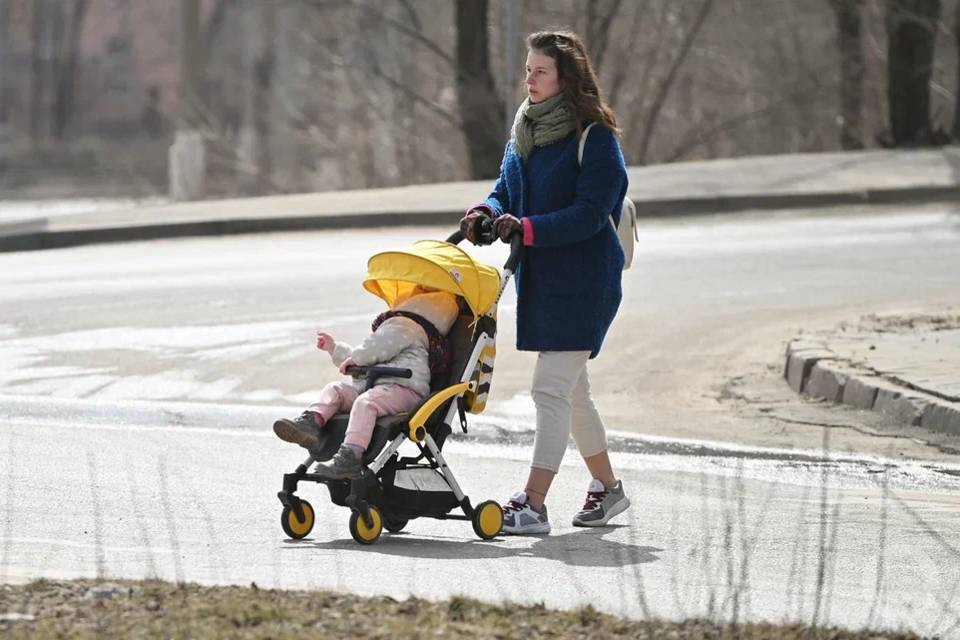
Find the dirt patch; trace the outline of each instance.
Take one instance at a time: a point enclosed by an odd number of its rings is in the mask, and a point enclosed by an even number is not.
[[[571,611],[556,611],[537,606],[492,605],[457,597],[436,603],[413,598],[401,601],[386,597],[367,598],[340,593],[266,590],[255,587],[209,587],[153,581],[100,583],[84,580],[70,582],[39,580],[27,585],[0,585],[0,636],[7,638],[265,638],[282,639],[325,638],[381,638],[468,637],[472,640],[518,638],[671,638],[682,639],[751,638],[911,639],[919,636],[904,633],[854,632],[831,628],[766,625],[720,625],[700,619],[678,623],[655,621],[629,621],[598,612],[590,606]]]
[[[925,313],[878,315],[874,314],[863,316],[855,328],[860,331],[865,331],[881,333],[902,333],[918,331],[939,331],[960,329],[960,314],[948,312],[935,314]],[[851,328],[843,325],[842,329]]]

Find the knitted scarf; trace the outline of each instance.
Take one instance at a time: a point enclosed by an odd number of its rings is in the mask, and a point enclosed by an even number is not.
[[[540,103],[532,103],[526,98],[517,111],[511,133],[511,138],[515,148],[525,161],[535,146],[545,146],[561,140],[576,128],[576,119],[568,105],[564,94],[560,93]]]

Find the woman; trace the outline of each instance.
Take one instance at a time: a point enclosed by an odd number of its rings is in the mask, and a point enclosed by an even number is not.
[[[623,255],[610,215],[618,222],[627,184],[625,165],[617,138],[616,118],[600,96],[594,73],[579,37],[567,30],[533,33],[527,38],[526,85],[528,97],[518,109],[495,188],[486,200],[469,211],[461,221],[461,231],[472,242],[474,225],[480,215],[493,217],[496,234],[506,242],[513,233],[522,233],[525,253],[517,272],[517,349],[539,352],[531,392],[536,406],[536,433],[533,459],[525,490],[514,494],[504,509],[504,532],[516,534],[546,533],[551,530],[544,501],[565,452],[571,431],[592,477],[584,507],[572,520],[575,526],[602,526],[630,504],[612,470],[608,454],[604,425],[591,399],[586,362],[597,355],[620,302]],[[596,122],[587,134],[582,159],[578,163],[578,147],[583,129]]]

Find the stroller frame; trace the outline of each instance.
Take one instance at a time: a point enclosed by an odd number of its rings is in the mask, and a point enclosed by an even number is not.
[[[410,519],[421,517],[471,521],[475,532],[481,539],[491,539],[499,534],[502,526],[502,510],[498,503],[488,500],[474,506],[459,484],[441,451],[444,442],[451,432],[454,419],[458,416],[464,433],[467,429],[465,395],[485,396],[489,388],[488,376],[493,370],[484,362],[484,355],[494,349],[496,332],[496,306],[518,263],[522,246],[521,238],[518,233],[512,240],[510,257],[505,264],[499,289],[491,309],[472,323],[472,350],[461,369],[459,378],[429,395],[410,416],[393,416],[379,419],[364,461],[373,456],[369,463],[361,465],[361,477],[347,480],[335,480],[307,471],[313,462],[329,459],[342,439],[336,431],[347,424],[343,414],[336,416],[323,428],[326,432],[338,418],[341,424],[330,432],[318,451],[314,451],[291,473],[284,474],[282,489],[277,495],[282,505],[281,526],[288,536],[297,540],[309,534],[314,524],[314,511],[309,502],[296,494],[300,482],[312,482],[326,485],[335,504],[350,507],[350,534],[360,544],[376,543],[384,527],[391,532],[400,531]],[[452,496],[444,496],[442,492],[431,492],[442,500],[439,504],[422,509],[393,505],[385,497],[385,490],[392,490],[395,473],[423,469],[440,475]],[[348,373],[365,374],[368,389],[375,384],[377,378],[384,375],[409,377],[409,370],[374,366],[356,368]],[[406,439],[411,441],[419,448],[419,456],[400,457],[398,451]],[[457,232],[448,238],[447,243],[458,244],[464,237]],[[459,316],[457,323],[463,322],[466,316]],[[462,514],[450,513],[458,507]]]

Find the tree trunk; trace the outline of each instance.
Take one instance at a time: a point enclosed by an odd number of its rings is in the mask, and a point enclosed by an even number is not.
[[[169,194],[175,200],[192,200],[202,198],[206,192],[207,161],[206,142],[200,130],[203,114],[202,88],[203,68],[203,51],[200,35],[199,0],[180,0],[179,64],[178,94],[176,112],[176,133],[174,143],[170,148],[168,158]]]
[[[13,73],[11,56],[13,49],[10,43],[11,30],[9,25],[10,19],[10,9],[9,0],[0,0],[0,137],[4,134],[3,130],[9,119],[10,101],[12,97]]]
[[[200,0],[180,0],[180,8],[179,77],[177,111],[177,129],[191,129],[200,125],[202,113],[203,48],[200,35]]]
[[[63,140],[73,115],[74,99],[77,64],[80,53],[80,39],[87,7],[87,0],[75,0],[66,36],[58,45],[56,81],[54,98],[52,132],[54,137],[59,140]]]
[[[456,66],[457,70],[456,85],[463,130],[465,136],[472,178],[477,179],[497,177],[506,134],[502,131],[501,116],[504,107],[498,97],[491,73],[488,49],[488,0],[456,0]]]
[[[932,130],[930,119],[930,94],[929,85],[932,73],[936,26],[941,10],[941,0],[887,0],[888,62],[888,97],[892,143],[896,146],[922,144],[930,142]]]
[[[256,155],[257,169],[257,183],[258,193],[265,193],[271,190],[273,167],[271,149],[273,116],[271,112],[275,65],[276,3],[270,2],[256,2],[255,6],[260,18],[260,30],[259,47],[254,62],[254,71],[255,103],[254,119],[259,147]]]
[[[261,194],[270,189],[272,168],[270,149],[270,97],[274,71],[275,4],[269,2],[249,1],[244,4],[244,84],[245,90],[244,111],[239,154],[246,175],[244,181],[246,192]]]
[[[953,123],[952,136],[954,142],[960,141],[960,63],[957,66],[957,82],[954,89],[955,95],[955,110]],[[954,35],[957,52],[960,54],[960,4],[957,5],[954,16]]]
[[[45,62],[48,56],[46,23],[47,25],[47,0],[34,0],[32,6],[31,39],[31,84],[30,107],[30,125],[31,137],[35,142],[44,137],[47,131],[47,112],[45,100],[48,76]]]
[[[864,58],[861,34],[862,12],[861,0],[830,0],[836,15],[838,48],[840,60],[840,81],[841,145],[844,150],[863,149],[862,132],[863,79],[864,71]]]
[[[644,126],[638,153],[638,161],[641,165],[646,163],[648,153],[656,127],[657,120],[672,86],[700,30],[708,16],[713,6],[713,0],[703,0],[701,5],[689,29],[686,33],[677,53],[666,74],[656,90],[650,111],[646,115],[646,122]]]

